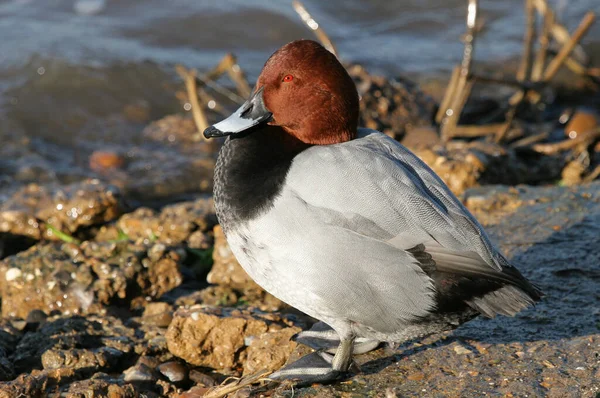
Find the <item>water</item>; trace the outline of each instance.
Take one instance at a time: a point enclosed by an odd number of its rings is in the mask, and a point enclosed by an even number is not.
[[[182,104],[175,96],[175,91],[183,87],[172,69],[177,62],[204,71],[215,65],[226,52],[233,52],[251,80],[255,79],[267,57],[282,44],[298,38],[314,38],[291,8],[291,2],[266,0],[235,0],[224,2],[189,0],[0,0],[0,36],[3,40],[0,55],[0,139],[5,145],[26,146],[26,155],[38,159],[43,166],[55,169],[60,178],[72,179],[92,175],[85,159],[91,151],[106,148],[125,151],[132,146],[147,145],[140,133],[146,122],[170,113],[182,111]],[[461,58],[462,48],[459,38],[464,31],[466,0],[416,1],[305,0],[304,4],[330,35],[344,60],[362,63],[372,71],[388,75],[445,76]],[[475,58],[488,63],[514,59],[520,55],[524,21],[522,0],[480,0],[480,15],[485,21],[485,29],[478,38]],[[596,0],[556,0],[559,17],[572,31],[586,11],[591,9],[600,14],[600,3]],[[0,182],[10,179],[12,157],[24,156],[22,149],[0,153]],[[140,105],[147,113],[146,120],[132,120],[124,114],[124,107]],[[587,42],[600,42],[600,23],[588,33]]]

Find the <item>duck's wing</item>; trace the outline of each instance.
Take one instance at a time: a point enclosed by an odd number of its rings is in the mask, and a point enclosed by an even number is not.
[[[488,317],[498,313],[511,315],[539,298],[540,292],[533,286],[495,249],[483,228],[431,169],[402,145],[379,132],[361,129],[359,138],[346,143],[311,148],[296,156],[285,182],[295,194],[326,222],[378,240],[410,253],[419,261],[423,270],[441,284],[449,274],[453,283],[462,283],[464,288],[478,291],[482,285],[491,285],[479,293],[511,296],[500,299],[508,303],[497,305],[492,302],[481,303],[479,296],[469,297],[467,293],[463,299]],[[509,287],[498,292],[504,285]]]

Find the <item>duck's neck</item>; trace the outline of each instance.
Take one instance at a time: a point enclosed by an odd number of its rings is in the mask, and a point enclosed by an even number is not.
[[[220,151],[215,170],[214,191],[215,206],[219,220],[225,230],[235,224],[253,219],[268,210],[282,189],[288,171],[295,156],[309,146],[277,127],[267,126],[242,137],[228,138]]]

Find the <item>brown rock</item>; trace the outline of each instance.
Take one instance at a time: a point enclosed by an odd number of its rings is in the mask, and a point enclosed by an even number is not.
[[[43,237],[54,240],[58,239],[51,229],[46,229],[45,223],[49,224],[57,230],[67,233],[73,233],[82,227],[105,223],[115,219],[124,211],[125,205],[118,190],[114,187],[104,184],[97,180],[89,180],[64,186],[52,185],[45,186],[30,184],[22,188],[0,206],[0,232],[8,232],[14,235],[22,235],[37,239]]]
[[[75,374],[73,369],[59,369],[50,371],[44,370],[34,370],[29,374],[22,374],[13,381],[5,383],[0,383],[0,398],[29,397],[47,397],[46,390],[59,384],[73,380]]]
[[[168,348],[172,354],[181,358],[190,364],[218,369],[228,369],[238,366],[242,366],[247,353],[246,347],[249,341],[260,336],[264,333],[279,330],[285,327],[282,318],[275,314],[269,314],[255,313],[245,310],[230,309],[214,307],[207,307],[198,305],[187,309],[181,308],[177,310],[166,334]]]
[[[147,304],[144,311],[142,318],[142,323],[148,325],[152,325],[160,327],[168,327],[168,326],[172,320],[172,310],[171,306],[167,303],[161,302],[156,302]]]
[[[100,347],[102,348],[92,350],[84,349],[71,349],[67,350],[59,349],[53,349],[45,351],[41,357],[42,366],[46,369],[57,369],[66,368],[91,370],[106,369],[111,369],[119,359],[123,357],[124,353],[116,349],[109,347]]]
[[[193,243],[189,242],[188,246],[192,248],[207,249],[213,242],[206,236],[216,223],[212,199],[203,198],[195,201],[178,203],[164,207],[158,215],[154,210],[143,207],[139,208],[132,212],[124,215],[116,222],[115,227],[126,235],[131,240],[145,239],[158,241],[170,245],[178,244],[193,239]],[[104,237],[99,238],[103,240],[113,240],[114,236],[107,231],[103,231]]]
[[[0,294],[2,298],[2,315],[26,318],[30,311],[38,309],[48,313],[54,310],[59,310],[64,314],[96,312],[103,306],[122,300],[127,300],[135,304],[135,299],[149,297],[158,298],[181,284],[183,279],[179,266],[182,260],[176,251],[166,249],[156,253],[154,244],[136,244],[126,241],[115,243],[86,241],[80,245],[52,243],[48,244],[39,244],[25,251],[0,261]]]
[[[198,370],[194,369],[192,369],[189,373],[189,377],[191,381],[202,386],[210,387],[215,386],[218,384],[212,377]]]
[[[252,341],[247,351],[247,358],[244,367],[244,375],[253,374],[262,370],[270,370],[274,371],[282,367],[287,361],[297,344],[290,338],[302,330],[298,327],[288,327],[280,330],[265,333],[254,339]]]
[[[254,289],[262,289],[250,278],[237,261],[228,244],[221,226],[218,225],[213,228],[214,234],[213,266],[207,277],[207,281],[213,284],[229,286],[235,289],[243,290]]]
[[[119,360],[125,357],[134,345],[134,330],[126,327],[117,319],[109,316],[100,317],[92,315],[87,317],[73,316],[48,321],[35,332],[26,333],[16,346],[12,359],[15,370],[19,373],[43,366],[46,370],[67,368],[84,372],[96,369],[107,371],[119,370],[122,365]]]

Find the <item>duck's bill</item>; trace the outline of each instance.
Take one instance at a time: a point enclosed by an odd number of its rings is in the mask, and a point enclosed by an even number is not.
[[[230,116],[224,120],[214,125],[207,128],[204,132],[204,137],[209,138],[220,137],[239,134],[247,131],[261,124],[269,122],[272,118],[272,113],[266,107],[263,100],[263,87],[261,87],[237,110]]]

